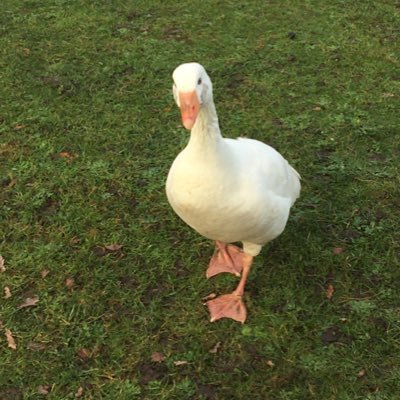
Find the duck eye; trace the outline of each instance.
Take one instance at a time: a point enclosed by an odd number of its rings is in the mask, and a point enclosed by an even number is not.
[[[197,85],[201,85],[202,81],[202,80],[203,79],[199,78],[197,83],[199,84]]]

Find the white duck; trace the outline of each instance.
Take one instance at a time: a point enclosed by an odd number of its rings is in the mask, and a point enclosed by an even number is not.
[[[221,137],[218,120],[212,94],[212,83],[203,66],[197,63],[186,63],[177,67],[173,73],[173,92],[175,100],[181,112],[183,126],[191,132],[189,143],[186,147],[175,159],[170,169],[166,184],[167,197],[174,211],[190,226],[203,236],[216,241],[216,251],[211,259],[207,272],[207,278],[222,272],[229,272],[241,277],[238,287],[230,294],[221,296],[207,302],[212,321],[225,317],[244,322],[247,314],[242,298],[246,281],[254,256],[258,255],[263,245],[280,235],[285,227],[291,207],[300,193],[300,176],[275,149],[259,141],[245,138],[231,139]],[[229,243],[242,242],[243,250]]]

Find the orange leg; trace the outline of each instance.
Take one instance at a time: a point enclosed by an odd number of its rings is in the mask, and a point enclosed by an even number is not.
[[[243,265],[242,276],[236,289],[230,294],[220,296],[215,299],[211,300],[206,303],[208,307],[211,317],[211,323],[221,318],[230,318],[242,323],[245,322],[247,315],[247,311],[242,299],[246,282],[253,260],[253,256],[243,253]]]
[[[216,245],[217,247],[209,263],[209,266],[206,273],[207,278],[209,278],[220,273],[225,272],[231,273],[239,277],[243,267],[243,263],[244,255],[243,251],[239,247],[221,242],[216,240]]]

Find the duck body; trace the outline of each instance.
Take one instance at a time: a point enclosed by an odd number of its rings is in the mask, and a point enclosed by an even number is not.
[[[217,249],[210,261],[206,276],[211,277],[223,272],[228,272],[242,277],[235,290],[230,294],[220,296],[207,302],[212,321],[226,317],[243,323],[248,315],[242,299],[246,282],[254,256],[258,255],[264,245],[282,233],[287,222],[290,210],[300,192],[300,176],[276,150],[260,141],[244,138],[235,139],[223,138],[219,128],[218,119],[212,95],[212,83],[203,67],[196,63],[187,63],[176,68],[173,74],[174,83],[173,90],[175,100],[180,110],[184,127],[191,131],[187,146],[178,155],[171,166],[166,183],[166,191],[169,202],[179,217],[200,234],[207,238],[215,240]],[[242,242],[242,248],[232,245],[233,242]]]
[[[169,172],[166,185],[167,197],[172,207],[179,217],[200,234],[210,239],[227,243],[243,242],[243,249],[253,255],[257,255],[263,245],[272,240],[282,233],[288,219],[290,209],[300,192],[299,175],[275,149],[259,141],[245,138],[229,139],[209,131],[198,132],[193,128],[188,145],[177,157],[173,163]],[[203,135],[200,139],[192,136]]]

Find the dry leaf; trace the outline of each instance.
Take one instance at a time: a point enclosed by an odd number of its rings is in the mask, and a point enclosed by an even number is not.
[[[212,349],[209,350],[209,353],[214,354],[216,354],[218,351],[221,345],[221,342],[217,342]]]
[[[332,297],[334,293],[334,288],[332,284],[329,284],[326,290],[326,298],[330,300]]]
[[[266,362],[269,367],[271,367],[271,368],[275,366],[274,362],[271,360],[267,360],[267,362]]]
[[[173,365],[174,364],[176,366],[180,366],[188,364],[188,361],[181,360],[183,361],[174,361]]]
[[[76,353],[76,354],[81,360],[86,361],[90,359],[91,357],[90,351],[89,350],[85,348],[80,348]]]
[[[11,292],[8,286],[7,286],[5,287],[4,288],[4,294],[5,292],[4,298],[7,299],[11,297]]]
[[[46,345],[42,343],[31,341],[33,342],[29,342],[27,346],[27,349],[34,351],[44,351],[42,350],[46,349]]]
[[[333,250],[333,254],[335,255],[339,255],[339,254],[343,253],[344,249],[345,248],[339,247],[335,247]]]
[[[8,347],[14,350],[18,349],[17,348],[16,343],[13,337],[12,333],[9,329],[5,329],[5,335],[7,339]]]
[[[51,389],[51,385],[39,385],[37,389],[37,393],[40,394],[45,395],[49,394]]]
[[[318,112],[322,110],[323,109],[319,106],[315,106],[317,107],[314,107],[314,111],[317,111]]]
[[[75,397],[78,398],[80,398],[83,394],[84,390],[83,387],[79,387],[76,393],[75,392]]]
[[[47,269],[45,269],[41,271],[41,276],[43,279],[48,275],[50,271]]]
[[[75,236],[74,237],[70,239],[69,243],[72,245],[78,244],[82,241],[81,240],[79,237]]]
[[[25,299],[25,300],[19,307],[18,305],[18,309],[26,308],[28,307],[37,306],[38,300],[39,302],[39,297],[37,296],[33,296],[35,297],[29,298],[29,297]]]
[[[115,252],[120,250],[123,246],[124,245],[114,244],[109,244],[111,245],[106,245],[105,248],[106,249],[111,252]]]
[[[69,152],[63,151],[65,152],[60,152],[59,155],[61,157],[69,160],[73,160],[76,156],[73,154]]]
[[[357,377],[360,378],[364,377],[366,374],[366,370],[363,368],[357,373]]]
[[[20,130],[25,128],[27,126],[23,124],[17,124],[17,126],[16,124],[14,128],[17,130]]]
[[[391,97],[394,97],[395,95],[393,93],[387,92],[389,93],[385,93],[381,96],[385,98]]]
[[[154,362],[160,363],[163,362],[166,358],[162,353],[158,352],[153,352],[151,356],[151,360]]]
[[[6,270],[5,266],[5,262],[4,258],[0,255],[0,272],[5,272]]]
[[[68,278],[65,280],[65,284],[68,289],[72,289],[73,288],[75,283],[74,278]]]

